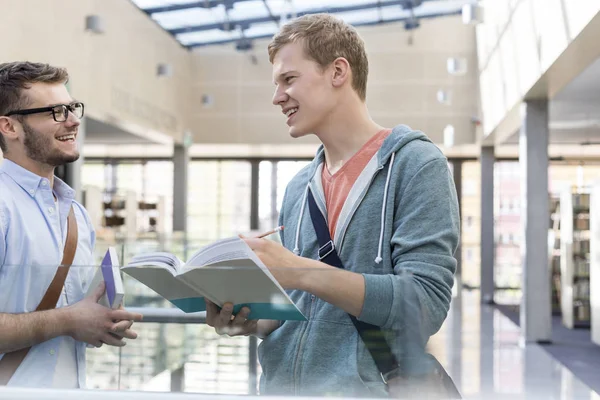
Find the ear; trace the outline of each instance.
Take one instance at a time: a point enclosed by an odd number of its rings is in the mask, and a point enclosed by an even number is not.
[[[8,141],[18,138],[18,131],[15,123],[16,121],[9,117],[4,116],[0,116],[0,134],[4,136],[7,142]]]
[[[332,83],[335,88],[342,87],[350,78],[351,76],[351,69],[349,64],[347,60],[343,57],[339,57],[332,63],[333,68],[333,72]]]

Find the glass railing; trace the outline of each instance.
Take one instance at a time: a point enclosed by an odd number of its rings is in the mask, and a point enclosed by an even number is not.
[[[251,356],[250,349],[256,350],[256,339],[247,337],[230,337],[217,335],[214,329],[204,324],[204,315],[190,319],[179,309],[152,290],[127,274],[121,273],[126,296],[125,308],[145,313],[150,312],[161,317],[156,318],[146,317],[144,323],[134,325],[139,336],[137,340],[131,341],[123,348],[105,347],[87,350],[87,382],[89,388],[113,390],[174,391],[188,391],[204,393],[256,394],[257,363],[255,354]],[[109,245],[115,248],[120,256],[120,265],[127,265],[133,256],[149,252],[168,252],[186,261],[194,252],[211,242],[201,238],[182,239],[176,235],[159,239],[100,241],[96,244],[97,259],[101,259]],[[172,323],[166,323],[165,315],[170,315]]]
[[[351,397],[378,397],[387,389],[361,339],[346,333],[356,329],[349,320],[339,322],[344,312],[315,297],[300,298],[296,304],[309,322],[287,321],[280,327],[287,331],[302,330],[302,334],[288,339],[270,336],[263,342],[252,337],[219,335],[205,321],[205,313],[185,313],[127,273],[121,273],[125,290],[125,308],[144,315],[144,321],[135,323],[133,328],[138,334],[137,340],[128,340],[125,347],[104,346],[86,349],[87,387],[93,391],[162,392],[189,392],[209,395],[253,395],[259,393],[259,381],[271,378],[264,375],[258,358],[275,373],[295,369],[289,376],[295,387],[281,387],[286,395],[342,396]],[[436,329],[423,323],[432,319],[431,308],[419,300],[423,291],[434,297],[433,288],[420,278],[408,273],[395,274],[394,309],[388,311],[384,339],[393,349],[404,375],[419,383],[418,389],[426,388],[428,384],[414,378],[428,375],[433,365],[426,353],[433,354],[466,399],[502,398],[519,394],[521,398],[594,399],[595,394],[537,345],[519,346],[519,328],[492,308],[481,306],[477,290],[457,293],[442,327],[425,343],[426,332]],[[168,251],[184,258],[185,248],[191,254],[203,245],[202,240],[184,242],[171,239],[160,242],[142,241],[113,243],[122,264],[126,265],[134,255],[149,251]],[[48,274],[43,268],[54,271],[56,267],[6,266],[2,267],[2,277],[14,283],[1,312],[16,312],[18,293],[24,293],[23,279],[18,278],[24,269],[37,279]],[[327,335],[328,349],[320,353],[313,334],[317,328]],[[301,371],[305,357],[319,357],[319,362],[311,365],[312,371]],[[89,276],[97,266],[75,266],[71,270]],[[332,281],[331,271],[319,271],[318,280]],[[97,246],[97,257],[101,258],[108,246],[99,242]],[[285,351],[297,347],[303,349],[290,358]],[[535,387],[541,381],[553,383],[547,387]],[[346,387],[335,386],[342,381],[347,381]],[[244,267],[236,267],[235,272],[243,273]],[[276,275],[277,267],[270,269]],[[322,313],[314,314],[319,307]],[[544,397],[535,396],[539,391]],[[330,385],[331,390],[322,390]]]

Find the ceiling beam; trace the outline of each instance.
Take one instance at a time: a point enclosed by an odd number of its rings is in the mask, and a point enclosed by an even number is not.
[[[277,23],[281,20],[282,15],[273,16],[269,15],[267,16],[234,21],[231,20],[226,23],[216,23],[190,26],[171,29],[167,30],[171,35],[217,29],[222,29],[228,31],[232,30],[238,25],[248,26],[253,24],[269,22],[273,21]],[[308,14],[323,13],[327,13],[331,14],[347,12],[358,11],[395,6],[404,6],[410,2],[410,0],[395,0],[384,3],[377,1],[365,4],[351,6],[333,7],[322,7],[303,11],[295,13],[297,17]],[[427,1],[435,1],[433,0],[424,0]]]
[[[410,16],[380,21],[357,23],[351,24],[356,27],[363,26],[371,26],[405,21],[413,19],[412,16]],[[236,42],[241,38],[233,38],[231,39],[220,40],[200,43],[191,43],[186,45],[186,47],[191,49],[200,47],[204,47],[212,45],[218,45]],[[447,16],[460,15],[463,11],[459,10],[442,13],[422,14],[415,17],[421,19],[435,18]],[[274,34],[263,34],[265,35],[251,36],[246,36],[245,39],[250,40],[254,40],[267,38],[271,38]]]
[[[247,1],[253,1],[251,0],[201,0],[193,2],[184,4],[178,4],[154,7],[146,8],[142,10],[151,15],[153,14],[169,12],[189,9],[196,8],[204,8],[204,9],[216,7],[220,5],[230,5],[232,6],[236,3]],[[413,1],[415,0],[404,0],[400,2],[406,7],[410,7],[414,4]],[[422,2],[431,1],[436,1],[434,0],[422,0]],[[381,4],[384,6],[386,4]]]
[[[141,9],[145,12],[150,15],[158,13],[162,13],[175,11],[184,10],[195,8],[202,8],[206,9],[228,4],[232,5],[236,3],[251,0],[201,0],[185,4],[178,4],[162,6]]]

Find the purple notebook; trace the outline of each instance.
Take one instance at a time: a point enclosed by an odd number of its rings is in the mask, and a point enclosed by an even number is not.
[[[109,249],[106,253],[101,265],[102,272],[106,287],[106,293],[110,306],[114,305],[115,295],[115,285],[113,271],[113,261],[111,257],[110,251]]]

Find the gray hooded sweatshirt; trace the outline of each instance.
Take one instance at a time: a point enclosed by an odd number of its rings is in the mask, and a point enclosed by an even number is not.
[[[413,348],[422,350],[430,336],[439,330],[448,313],[456,265],[454,255],[459,239],[459,208],[454,184],[445,155],[421,132],[399,125],[391,133],[357,179],[346,200],[335,228],[334,245],[346,269],[363,275],[365,283],[364,306],[357,319],[380,327],[388,339],[388,343],[399,360],[406,359]],[[259,355],[262,371],[260,386],[261,394],[319,396],[331,395],[361,397],[387,396],[386,387],[372,358],[346,312],[306,292],[291,289],[289,295],[309,321],[285,321],[259,345]],[[280,238],[284,246],[302,257],[317,259],[318,245],[307,204],[307,192],[309,188],[327,221],[327,213],[321,179],[324,154],[322,146],[312,163],[300,171],[287,186],[280,214],[280,224],[286,226]],[[418,324],[419,340],[406,334],[409,324],[412,329]]]

